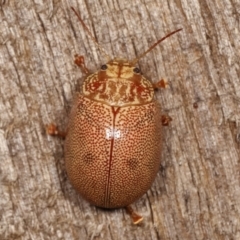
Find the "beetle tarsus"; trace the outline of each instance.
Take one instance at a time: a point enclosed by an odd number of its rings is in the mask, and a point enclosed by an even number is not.
[[[164,126],[168,126],[169,124],[172,120],[172,118],[170,116],[166,115],[162,115],[162,125]]]
[[[142,222],[143,218],[143,217],[139,215],[135,212],[134,211],[130,205],[126,207],[125,207],[127,212],[131,217],[133,221],[134,224],[136,225]]]
[[[62,138],[65,138],[66,136],[66,132],[59,131],[58,127],[54,124],[52,123],[46,126],[46,131],[48,135],[55,136]]]
[[[159,80],[157,83],[153,83],[153,87],[156,91],[157,90],[161,88],[167,88],[168,87],[168,83],[167,80],[163,79]]]
[[[84,58],[85,57],[77,54],[76,53],[74,63],[78,66],[80,67],[83,72],[83,73],[88,74],[90,73],[88,69],[85,64]]]

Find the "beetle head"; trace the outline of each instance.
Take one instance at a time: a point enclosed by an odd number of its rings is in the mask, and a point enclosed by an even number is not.
[[[133,82],[135,78],[138,79],[140,75],[140,71],[139,68],[138,68],[133,65],[128,61],[124,59],[120,59],[116,58],[114,59],[109,61],[108,63],[101,66],[101,71],[105,72],[105,74],[107,77],[114,78],[127,79],[131,80],[132,78]]]
[[[136,63],[149,52],[154,48],[161,42],[170,36],[183,29],[179,29],[175,31],[170,33],[164,37],[159,40],[154,44],[146,51],[131,61],[126,60],[122,59],[115,59],[111,60],[110,56],[106,52],[98,43],[96,39],[89,30],[79,15],[73,7],[72,9],[78,18],[84,29],[86,30],[93,41],[99,49],[106,57],[108,59],[107,64],[102,65],[101,69],[96,73],[91,75],[84,81],[83,88],[83,94],[94,100],[106,103],[111,106],[141,105],[152,101],[154,94],[153,84],[148,80],[141,75],[139,68],[135,67]]]

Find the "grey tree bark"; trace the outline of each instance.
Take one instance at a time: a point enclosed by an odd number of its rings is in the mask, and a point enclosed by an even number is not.
[[[0,196],[0,239],[123,239],[220,240],[240,240],[240,163],[239,159],[240,133],[240,79],[239,51],[240,47],[239,26],[240,3],[236,0],[194,0],[190,1],[178,0],[167,1],[161,0],[111,0],[101,1],[97,0],[39,1],[35,0],[15,1],[1,0],[0,5],[0,93]],[[157,97],[165,113],[169,114],[173,119],[170,125],[164,129],[164,144],[161,167],[152,188],[132,206],[145,217],[142,225],[134,226],[124,209],[105,211],[90,205],[76,193],[67,179],[64,164],[63,141],[49,137],[45,132],[45,125],[54,122],[64,129],[74,94],[85,77],[73,63],[75,53],[84,54],[88,68],[95,72],[105,60],[71,11],[70,6],[76,8],[103,48],[112,56],[133,59],[166,34],[178,28],[184,28],[182,31],[168,39],[139,61],[139,65],[145,76],[155,82],[164,77],[169,81],[170,88],[157,92]]]

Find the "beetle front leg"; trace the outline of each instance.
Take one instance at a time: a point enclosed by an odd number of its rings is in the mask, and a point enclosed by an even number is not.
[[[160,88],[166,88],[168,87],[168,83],[167,80],[163,79],[159,80],[157,83],[153,83],[153,86],[154,90],[158,90]],[[162,115],[162,125],[164,126],[168,126],[169,124],[172,120],[172,118],[170,116],[166,115]]]
[[[78,66],[80,67],[83,72],[83,73],[88,74],[90,73],[89,69],[86,67],[84,59],[84,56],[81,56],[77,54],[76,53],[74,63]]]
[[[130,216],[132,218],[133,222],[135,225],[141,223],[143,219],[143,217],[139,215],[135,212],[134,211],[130,205],[126,206],[125,208],[127,212]]]
[[[65,139],[65,138],[67,134],[67,132],[59,131],[58,127],[54,124],[52,123],[46,126],[46,131],[48,135],[55,136]]]
[[[168,83],[167,80],[163,79],[159,80],[157,83],[153,83],[153,86],[154,90],[158,90],[160,88],[167,88],[168,87]]]

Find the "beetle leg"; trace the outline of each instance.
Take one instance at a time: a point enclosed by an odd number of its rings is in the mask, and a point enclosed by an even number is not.
[[[46,131],[48,135],[55,136],[62,138],[65,138],[67,133],[65,132],[59,131],[57,126],[54,124],[52,123],[46,126]]]
[[[90,73],[88,69],[85,64],[84,57],[85,56],[81,56],[77,54],[76,53],[74,63],[78,66],[80,67],[83,72],[83,73],[88,74]]]
[[[133,221],[133,222],[135,225],[140,223],[141,221],[142,223],[143,217],[139,215],[135,212],[134,211],[130,205],[129,205],[125,207],[127,212],[131,217]]]
[[[153,86],[154,90],[158,90],[160,88],[167,88],[168,87],[168,83],[167,80],[163,79],[159,80],[157,83],[153,83]]]
[[[172,118],[170,116],[166,115],[162,115],[162,125],[164,126],[168,126],[169,124],[172,120]]]

